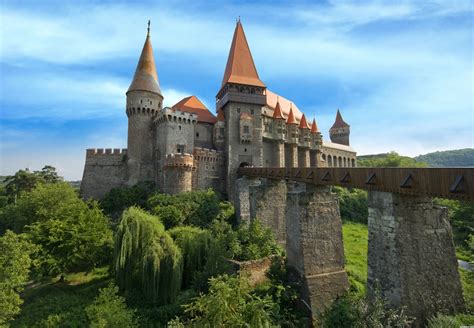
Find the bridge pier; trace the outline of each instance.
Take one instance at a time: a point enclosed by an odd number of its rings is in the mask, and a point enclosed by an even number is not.
[[[338,199],[331,192],[329,187],[324,187],[308,185],[289,185],[286,210],[287,238],[286,248],[288,264],[296,269],[302,278],[303,284],[302,296],[310,309],[313,316],[320,314],[331,305],[336,298],[346,292],[349,286],[347,275],[344,266],[344,252],[342,236],[342,222],[340,216]]]
[[[245,176],[235,180],[236,184],[235,202],[234,207],[235,205],[236,216],[239,223],[246,222],[250,222],[250,188],[256,186],[260,185],[260,179],[256,178],[251,178]]]
[[[463,310],[464,304],[460,279],[451,230],[447,215],[447,209],[435,206],[430,198],[418,196],[409,196],[385,192],[369,191],[368,203],[369,207],[368,227],[369,231],[368,252],[368,292],[370,297],[378,289],[381,295],[385,299],[394,307],[406,306],[408,314],[417,318],[417,322],[421,323],[438,311],[446,313],[453,313]]]

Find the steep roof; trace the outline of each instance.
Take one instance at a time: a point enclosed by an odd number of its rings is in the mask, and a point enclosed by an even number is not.
[[[318,132],[318,128],[316,122],[316,121],[314,118],[312,124],[311,129],[311,133],[316,133]]]
[[[305,129],[309,129],[308,126],[306,119],[304,114],[303,114],[301,119],[300,121],[299,128]]]
[[[288,124],[292,124],[297,125],[298,123],[296,121],[294,116],[292,107],[290,107],[290,111],[288,116],[287,121],[286,123]]]
[[[273,118],[276,119],[284,119],[284,118],[281,111],[281,107],[278,99],[277,101],[274,112],[273,113]]]
[[[157,73],[153,53],[153,51],[150,39],[149,26],[148,31],[146,39],[138,62],[135,73],[132,81],[127,92],[140,90],[141,91],[147,91],[159,94],[161,95],[161,92]]]
[[[239,20],[236,25],[231,46],[229,53],[226,67],[221,87],[222,87],[227,83],[233,83],[265,87],[265,84],[260,80],[249,48],[241,22]]]
[[[224,122],[225,120],[225,118],[223,110],[220,108],[218,111],[217,117],[216,119],[217,121],[221,121]]]
[[[349,127],[349,126],[343,119],[341,114],[340,113],[339,109],[338,108],[335,121],[331,128],[331,129],[340,128]]]
[[[293,110],[293,114],[298,123],[302,116],[302,112],[300,111],[296,105],[289,100],[267,89],[266,92],[266,105],[271,108],[275,109],[276,107],[277,101],[280,105],[280,107],[282,114],[283,118],[288,117],[291,107]]]
[[[199,122],[210,123],[216,123],[216,118],[205,106],[197,97],[193,95],[194,96],[189,96],[183,99],[171,107],[184,112],[193,113],[197,115]]]

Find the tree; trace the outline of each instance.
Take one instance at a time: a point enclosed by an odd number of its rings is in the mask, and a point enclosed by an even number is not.
[[[180,319],[176,319],[168,324],[172,327],[272,327],[277,326],[273,318],[277,317],[278,313],[278,305],[274,302],[270,296],[260,297],[253,293],[246,278],[239,276],[233,276],[223,275],[209,280],[210,285],[209,292],[198,297],[191,303],[185,306],[185,315]]]
[[[365,159],[358,160],[358,166],[361,167],[428,167],[427,163],[423,162],[418,162],[414,159],[406,156],[401,156],[397,153],[393,151],[383,156],[379,156]]]
[[[34,174],[39,177],[46,183],[56,183],[64,180],[63,179],[63,178],[58,175],[55,168],[54,167],[50,165],[46,165],[39,171],[34,171]]]
[[[31,254],[35,251],[35,246],[28,241],[25,235],[18,235],[9,230],[0,238],[0,326],[6,326],[12,320],[14,316],[20,312],[20,306],[23,302],[20,297],[20,294],[23,290],[29,276],[30,268],[32,264]]]
[[[125,328],[138,327],[137,321],[135,317],[135,311],[128,309],[124,298],[118,295],[118,288],[112,282],[108,286],[99,290],[99,295],[95,298],[93,303],[86,308],[85,310],[90,321],[90,328]]]
[[[237,251],[233,254],[233,258],[242,261],[254,260],[264,258],[274,254],[280,253],[281,251],[270,228],[264,226],[259,220],[255,219],[249,224],[244,224],[239,227],[237,231],[237,237],[240,247],[236,248]]]
[[[182,256],[180,251],[157,217],[151,215],[136,207],[131,207],[123,212],[121,221],[116,232],[115,241],[114,263],[116,280],[119,287],[128,293],[134,290],[140,291],[146,299],[156,303],[163,304],[170,303],[174,301],[181,285],[182,269]]]

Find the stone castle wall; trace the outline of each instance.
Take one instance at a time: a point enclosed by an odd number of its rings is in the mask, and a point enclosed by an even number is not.
[[[171,194],[175,194],[192,190],[192,180],[194,168],[194,160],[192,154],[168,154],[164,162],[163,173],[163,192]]]
[[[87,199],[90,198],[98,199],[102,197],[113,188],[119,187],[125,184],[127,172],[127,149],[86,149],[86,159],[80,192],[83,198]]]
[[[212,149],[205,149],[197,147],[194,150],[194,165],[196,169],[193,176],[193,188],[203,190],[211,188],[220,193],[225,194],[225,178],[224,174],[225,170],[225,154]]]

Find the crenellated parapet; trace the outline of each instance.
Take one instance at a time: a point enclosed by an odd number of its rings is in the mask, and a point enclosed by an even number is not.
[[[155,123],[160,124],[167,122],[173,122],[181,124],[187,124],[192,125],[197,124],[197,120],[198,118],[197,114],[185,112],[167,107],[162,110],[158,112],[157,117],[156,115]]]
[[[177,154],[167,154],[164,161],[163,174],[163,192],[171,194],[175,194],[192,190],[193,181],[194,161],[193,155],[187,153],[181,154],[175,153]]]
[[[86,150],[86,165],[124,165],[127,155],[127,149],[111,148],[99,148],[97,149],[94,148]]]
[[[215,149],[209,149],[205,148],[195,147],[193,152],[194,156],[196,162],[208,163],[212,163],[223,164],[225,160],[225,156],[224,152],[220,151],[216,151]]]
[[[194,166],[194,159],[193,155],[186,153],[184,154],[167,154],[164,163],[164,167],[167,168],[188,168],[192,169]]]

